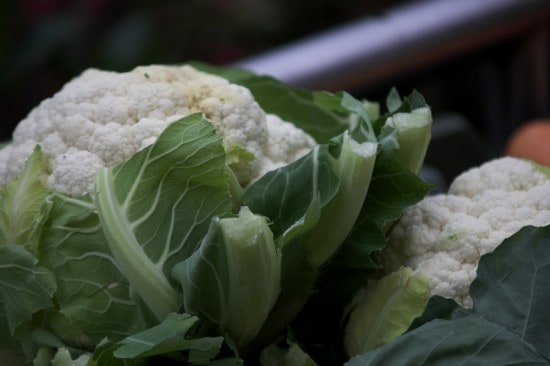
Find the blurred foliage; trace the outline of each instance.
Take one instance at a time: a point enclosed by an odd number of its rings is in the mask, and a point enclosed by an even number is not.
[[[360,1],[356,0],[326,0],[306,1],[284,0],[29,0],[8,0],[0,2],[0,17],[2,28],[0,35],[0,104],[3,111],[2,139],[8,138],[17,122],[42,100],[56,92],[63,84],[86,68],[92,67],[120,71],[128,70],[138,65],[154,63],[180,63],[192,59],[217,64],[224,64],[283,44],[366,14],[371,14],[399,1],[393,0]]]

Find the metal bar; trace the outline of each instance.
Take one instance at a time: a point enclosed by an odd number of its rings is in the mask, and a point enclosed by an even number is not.
[[[271,75],[287,83],[310,88],[333,90],[354,88],[378,82],[400,73],[408,72],[518,34],[527,30],[535,24],[547,24],[550,20],[550,0],[430,0],[426,1],[416,1],[391,9],[382,15],[370,16],[305,39],[299,40],[284,47],[240,61],[232,65],[263,74]]]

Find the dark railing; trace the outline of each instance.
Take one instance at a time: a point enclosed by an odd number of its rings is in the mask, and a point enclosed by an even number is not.
[[[421,67],[482,47],[550,23],[550,0],[429,0],[409,2],[380,14],[370,16],[257,56],[238,62],[234,65],[260,73],[269,74],[285,82],[304,87],[330,90],[355,88]]]

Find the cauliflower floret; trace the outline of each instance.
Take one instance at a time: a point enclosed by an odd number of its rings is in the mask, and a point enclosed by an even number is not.
[[[174,116],[166,120],[162,120],[150,118],[144,118],[135,124],[130,127],[129,132],[133,146],[135,150],[140,150],[153,143],[156,139],[167,126],[172,122],[180,118],[182,116]]]
[[[493,251],[502,241],[526,225],[543,226],[550,224],[550,178],[532,162],[508,157],[491,161],[465,172],[456,178],[451,185],[447,194],[429,196],[420,202],[406,209],[402,217],[391,231],[388,244],[382,255],[384,267],[389,273],[404,265],[424,274],[430,279],[430,288],[431,294],[455,299],[461,305],[468,308],[472,306],[472,300],[469,294],[469,286],[475,277],[480,256]]]
[[[300,129],[296,127],[291,123],[283,120],[278,115],[266,114],[266,120],[269,139],[266,152],[261,167],[261,172],[260,176],[272,170],[288,164],[288,161],[295,161],[311,151],[316,144],[315,140]]]
[[[72,195],[79,195],[85,192],[89,189],[90,182],[94,180],[97,171],[104,166],[103,160],[96,155],[87,151],[80,150],[71,146],[64,154],[56,156],[52,162],[52,173],[48,178],[48,184],[61,192]]]
[[[52,187],[61,192],[77,195],[92,191],[95,174],[101,167],[112,167],[126,161],[138,151],[151,144],[170,123],[192,113],[201,113],[210,120],[223,139],[227,150],[237,145],[247,150],[254,159],[243,159],[231,166],[240,182],[244,187],[265,172],[264,164],[272,165],[271,152],[273,143],[288,144],[281,136],[270,139],[266,114],[255,101],[249,90],[241,86],[232,84],[220,77],[201,72],[188,65],[181,66],[152,65],[139,67],[129,72],[119,73],[90,69],[66,84],[60,91],[51,98],[45,100],[18,124],[13,134],[12,142],[0,151],[0,185],[7,183],[19,172],[36,144],[40,144],[51,169],[49,181]],[[297,140],[289,139],[289,148],[281,147],[289,155],[277,154],[276,166],[289,163],[296,158],[295,147],[301,143]],[[303,146],[313,146],[313,138],[289,124],[289,135],[304,139]],[[77,160],[82,158],[80,167]]]
[[[4,147],[0,151],[0,185],[7,183],[12,178],[16,176],[21,170],[25,164],[27,157],[31,155],[37,143],[32,138],[19,144],[9,144]]]

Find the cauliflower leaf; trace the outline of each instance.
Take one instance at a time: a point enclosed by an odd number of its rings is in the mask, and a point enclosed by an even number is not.
[[[209,226],[212,217],[231,212],[228,175],[225,163],[225,154],[220,136],[216,133],[214,127],[199,114],[194,114],[170,125],[153,145],[137,154],[127,162],[112,169],[104,169],[98,173],[95,191],[98,215],[110,249],[118,266],[138,294],[160,320],[179,309],[181,302],[180,296],[169,279],[171,269],[175,264],[191,255],[198,247]]]

